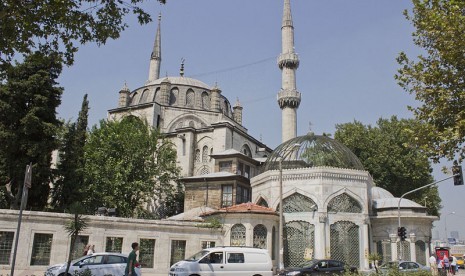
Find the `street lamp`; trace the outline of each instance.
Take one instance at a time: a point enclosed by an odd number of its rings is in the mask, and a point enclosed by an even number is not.
[[[455,212],[456,211],[451,212],[447,214],[444,216],[445,222],[445,240],[448,244],[448,239],[447,224],[447,217],[448,215],[452,215],[456,213]]]
[[[284,222],[283,213],[283,190],[282,167],[282,161],[286,154],[291,153],[300,147],[300,144],[294,144],[292,147],[287,149],[283,151],[284,155],[284,156],[280,157],[278,161],[279,163],[279,207],[280,205],[279,212],[279,261],[278,259],[279,268],[278,266],[279,271],[283,270],[284,268],[283,258],[284,244],[284,233],[283,220]]]

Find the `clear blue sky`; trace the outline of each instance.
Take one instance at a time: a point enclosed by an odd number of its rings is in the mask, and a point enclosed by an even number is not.
[[[238,97],[244,108],[243,124],[254,137],[261,138],[271,149],[280,144],[281,113],[276,101],[276,95],[281,86],[281,73],[275,62],[281,48],[281,33],[280,31],[283,0],[169,0],[165,6],[153,0],[145,5],[155,19],[150,25],[139,26],[134,18],[128,18],[129,29],[121,34],[121,38],[100,47],[89,45],[81,47],[73,66],[65,69],[59,81],[65,90],[58,116],[67,119],[76,119],[84,93],[88,93],[90,101],[90,125],[96,124],[101,119],[106,118],[107,110],[117,106],[118,92],[126,81],[131,90],[143,85],[148,75],[149,58],[152,50],[158,13],[162,12],[162,58],[161,75],[179,75],[180,59],[185,58],[185,75],[198,79],[212,86],[217,82],[226,97],[233,103]],[[398,67],[395,58],[401,50],[412,56],[420,52],[413,44],[411,36],[413,28],[402,14],[403,10],[412,8],[409,0],[335,0],[331,1],[291,0],[295,30],[295,47],[300,59],[300,66],[297,72],[297,88],[302,94],[302,101],[298,113],[298,134],[305,134],[309,129],[309,122],[314,133],[334,133],[336,124],[358,120],[366,124],[374,124],[378,118],[396,115],[401,118],[412,117],[406,105],[416,105],[414,98],[399,87],[393,77]],[[457,212],[447,217],[447,229],[460,231],[461,238],[465,238],[465,204],[462,198],[465,193],[465,187],[454,187],[450,180],[440,185],[440,194],[443,200],[443,213]],[[445,225],[443,218],[435,228],[443,238]],[[435,169],[435,179],[446,177],[439,171],[439,164]]]

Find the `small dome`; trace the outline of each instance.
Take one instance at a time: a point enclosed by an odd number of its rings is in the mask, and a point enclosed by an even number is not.
[[[181,85],[197,87],[205,89],[210,90],[209,86],[203,82],[196,79],[185,77],[163,77],[165,78],[160,78],[156,80],[155,80],[145,84],[148,85],[158,85],[165,81],[169,81],[173,87],[174,84],[175,85]]]
[[[383,199],[379,199],[373,200],[375,210],[376,209],[397,209],[398,207],[399,202],[399,198],[385,198]],[[403,198],[401,201],[400,208],[404,209],[413,208],[421,208],[425,209],[425,207],[411,200]]]
[[[372,187],[371,191],[373,200],[380,199],[394,198],[394,196],[388,191],[380,187]]]
[[[343,168],[360,170],[364,170],[363,166],[360,161],[351,150],[339,142],[324,135],[316,135],[310,132],[309,134],[291,139],[278,146],[267,159],[264,170],[279,170],[279,160],[282,159],[282,169],[288,169],[325,166],[332,167]]]

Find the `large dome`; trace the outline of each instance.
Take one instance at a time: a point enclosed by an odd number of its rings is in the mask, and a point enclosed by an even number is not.
[[[339,142],[324,135],[316,135],[311,133],[291,139],[278,146],[267,159],[264,170],[279,170],[279,161],[282,160],[282,168],[285,169],[302,168],[324,166],[361,170],[364,170],[363,166],[360,161],[351,150]]]

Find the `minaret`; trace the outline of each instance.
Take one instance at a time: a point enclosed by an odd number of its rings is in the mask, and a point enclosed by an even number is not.
[[[296,72],[295,72],[299,65],[299,60],[294,48],[294,30],[290,4],[290,0],[284,0],[284,4],[282,24],[281,33],[282,31],[282,52],[278,59],[278,65],[282,72],[282,87],[277,96],[278,103],[282,111],[282,143],[297,136],[297,113],[296,113],[301,101],[301,93],[297,91],[296,86]]]
[[[161,12],[158,17],[158,26],[156,34],[156,36],[153,49],[151,56],[150,62],[149,75],[148,82],[154,81],[155,80],[159,78],[161,61],[161,37],[160,30],[161,16]]]

